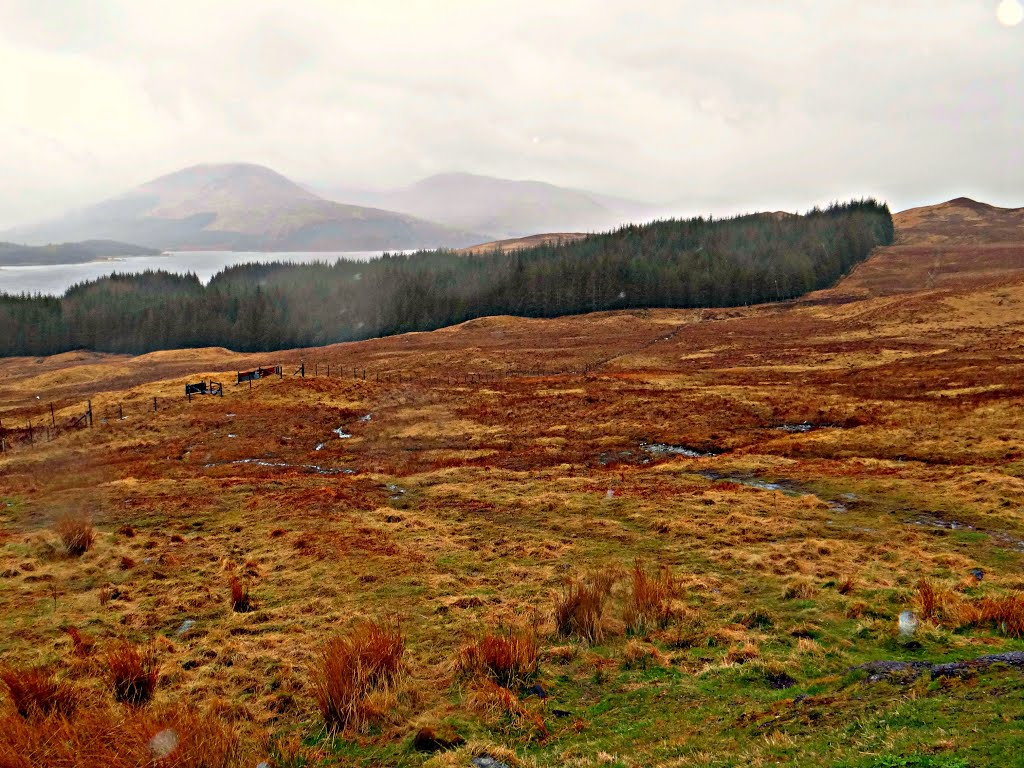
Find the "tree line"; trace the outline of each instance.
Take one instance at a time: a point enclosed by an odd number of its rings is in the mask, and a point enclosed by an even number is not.
[[[0,355],[47,355],[78,348],[124,353],[219,345],[242,351],[259,351],[326,344],[442,327],[477,317],[502,314],[543,317],[627,308],[736,306],[790,299],[831,285],[878,246],[893,242],[892,218],[886,204],[866,198],[800,214],[756,214],[719,219],[701,217],[627,226],[570,243],[544,245],[516,251],[469,255],[451,251],[420,251],[408,254],[386,254],[368,262],[246,264],[224,269],[205,286],[193,274],[177,275],[162,271],[113,275],[73,286],[61,297],[0,294]]]

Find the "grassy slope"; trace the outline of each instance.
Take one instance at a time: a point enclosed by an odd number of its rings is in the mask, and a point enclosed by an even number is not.
[[[1024,247],[943,248],[939,264],[922,271],[920,251],[901,246],[881,252],[838,287],[785,307],[615,313],[547,321],[486,318],[442,331],[306,351],[307,367],[332,365],[332,378],[270,380],[189,404],[177,395],[191,372],[230,381],[228,372],[263,359],[214,350],[146,356],[0,362],[0,405],[5,425],[34,414],[54,391],[69,416],[91,395],[97,427],[0,458],[0,611],[0,651],[7,663],[53,662],[100,698],[108,695],[97,672],[71,659],[62,627],[72,623],[107,645],[116,637],[158,642],[162,671],[158,702],[181,700],[215,707],[243,733],[252,764],[266,756],[264,733],[298,736],[314,758],[345,764],[465,765],[470,752],[514,751],[506,760],[539,765],[885,765],[886,756],[915,755],[907,765],[1013,765],[1024,730],[1024,676],[998,667],[962,679],[870,682],[850,667],[875,659],[961,659],[1024,646],[992,628],[926,622],[913,643],[899,641],[895,616],[916,604],[916,582],[926,576],[964,601],[1022,590],[1024,455],[1022,316]],[[327,635],[366,615],[402,617],[411,676],[395,708],[368,732],[330,743],[320,733],[309,685],[312,653]],[[606,619],[607,640],[595,646],[554,636],[550,605],[566,576],[601,568],[628,568],[636,558],[670,567],[682,585],[674,624],[630,645],[621,617],[627,582],[619,583]],[[468,636],[533,618],[544,635],[540,680],[552,699],[522,696],[520,717],[474,706],[474,687],[455,678],[452,665]],[[91,508],[101,536],[80,560],[59,556],[50,526],[62,508]],[[415,729],[445,723],[470,740],[470,747],[432,757],[410,749]],[[552,371],[598,363],[591,375],[454,380],[451,373],[537,368]],[[226,594],[231,571],[251,583],[257,611],[233,614]],[[648,454],[639,446],[654,440],[722,453],[701,459]],[[375,371],[418,372],[412,383],[377,383]],[[785,480],[787,492],[756,489],[740,480]],[[317,475],[301,466],[356,469],[355,475]],[[804,434],[776,428],[801,421],[824,426]],[[250,457],[292,467],[228,463]],[[103,421],[121,402],[129,419]],[[266,362],[296,363],[300,353],[283,353]],[[790,689],[772,687],[782,672],[796,681]],[[368,381],[351,379],[352,366],[369,369]],[[104,586],[122,594],[101,606]],[[786,599],[787,590],[802,585],[804,598]],[[986,572],[979,585],[967,573],[977,566]],[[186,617],[196,628],[176,635]],[[338,425],[354,437],[334,439]]]

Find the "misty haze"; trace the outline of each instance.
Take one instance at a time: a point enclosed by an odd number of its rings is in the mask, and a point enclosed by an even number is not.
[[[0,768],[292,768],[326,766],[457,768],[687,768],[784,765],[818,768],[972,768],[1019,765],[1024,706],[1024,110],[1024,0],[699,2],[595,0],[218,0],[7,0],[0,4],[0,659]]]

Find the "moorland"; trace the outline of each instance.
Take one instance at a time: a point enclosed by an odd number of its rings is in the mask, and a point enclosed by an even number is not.
[[[35,423],[32,443],[13,433],[0,460],[0,766],[71,765],[748,766],[979,766],[1016,764],[1024,732],[1024,517],[1024,244],[955,207],[927,218],[927,234],[896,215],[896,244],[876,249],[834,286],[784,301],[741,307],[619,310],[548,319],[490,315],[436,330],[307,349],[243,354],[217,347],[134,356],[82,352],[0,359],[0,418],[5,429]],[[184,385],[202,379],[224,383],[224,397],[184,396]],[[282,373],[236,386],[236,371],[278,365]],[[93,426],[62,428],[81,416],[89,401]]]

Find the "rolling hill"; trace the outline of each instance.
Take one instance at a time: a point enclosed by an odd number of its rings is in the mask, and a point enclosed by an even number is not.
[[[402,189],[375,191],[346,188],[325,194],[363,204],[374,205],[435,221],[460,229],[488,233],[491,240],[523,237],[541,232],[575,231],[590,232],[607,230],[632,220],[645,219],[648,206],[637,202],[561,187],[538,181],[517,181],[465,173],[448,173],[431,176]]]
[[[479,242],[487,237],[390,211],[337,203],[321,198],[268,168],[247,164],[196,165],[155,179],[126,193],[54,220],[8,233],[11,238],[34,244],[69,240],[108,239],[128,241],[162,249],[194,249],[292,251],[370,250],[433,247],[460,247]]]
[[[939,204],[909,209],[894,215],[898,243],[908,245],[948,244],[967,245],[1001,242],[1024,242],[1024,208],[1002,208],[965,197],[960,197]]]

